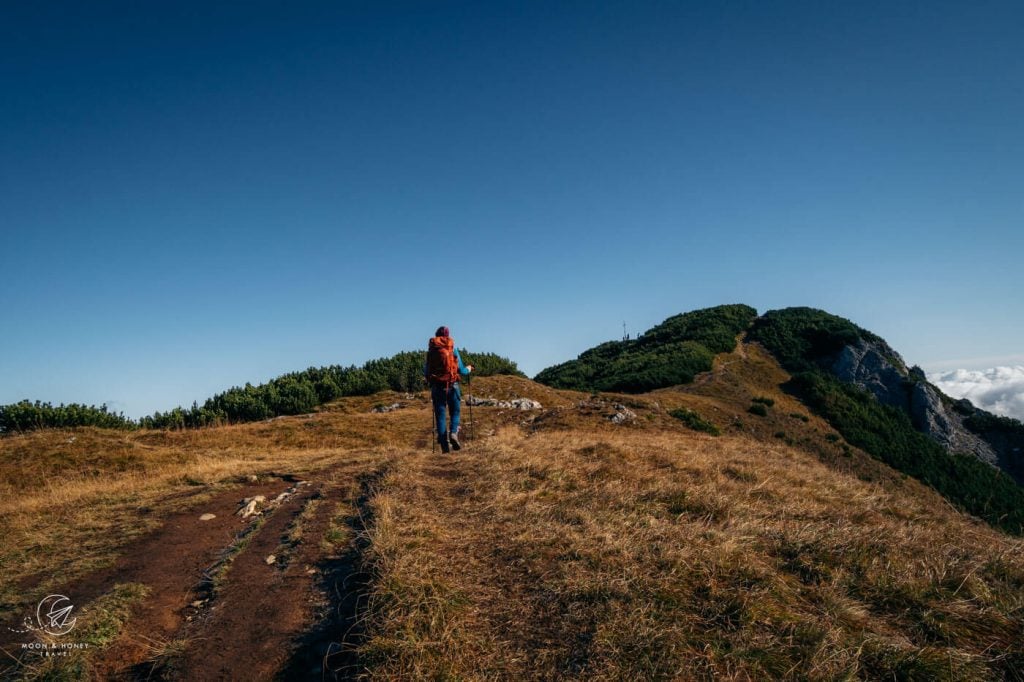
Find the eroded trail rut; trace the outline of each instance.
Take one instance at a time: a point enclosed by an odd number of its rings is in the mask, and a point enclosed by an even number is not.
[[[122,583],[142,583],[150,588],[149,596],[135,605],[121,635],[90,660],[93,676],[100,679],[139,680],[191,680],[350,679],[358,670],[353,653],[355,616],[364,579],[360,571],[361,534],[366,519],[359,506],[365,502],[367,482],[379,476],[380,466],[361,458],[302,476],[303,481],[287,477],[227,490],[191,508],[171,514],[153,533],[127,546],[114,566],[67,584],[63,589],[80,605],[87,604]],[[261,515],[244,519],[236,514],[240,500],[262,494],[270,504]],[[203,513],[214,513],[215,519],[200,521]],[[288,493],[277,505],[271,503],[281,493]]]

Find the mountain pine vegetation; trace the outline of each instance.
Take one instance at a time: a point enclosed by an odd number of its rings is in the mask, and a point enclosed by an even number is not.
[[[27,431],[44,428],[64,428],[84,426],[119,429],[132,428],[136,426],[135,422],[121,413],[116,413],[109,410],[106,405],[98,406],[73,403],[54,406],[48,402],[24,400],[16,403],[0,406],[0,433]]]
[[[931,486],[955,504],[995,525],[1015,534],[1024,533],[1024,490],[1005,473],[971,456],[950,453],[927,436],[917,431],[905,411],[881,404],[867,391],[840,381],[826,369],[828,362],[844,346],[862,340],[881,342],[881,338],[840,317],[809,308],[790,308],[768,312],[755,322],[748,337],[762,344],[794,375],[790,388],[810,407],[830,422],[848,442],[861,448],[892,467]],[[1016,420],[985,419],[978,414],[972,428],[979,431],[1000,428],[1009,429]],[[894,365],[902,367],[903,363],[893,356]]]
[[[731,351],[735,347],[737,335],[748,327],[757,315],[756,310],[746,305],[725,305],[672,316],[635,339],[606,342],[581,354],[578,358],[543,370],[535,377],[536,381],[556,388],[586,391],[604,391],[639,393],[669,386],[688,383],[699,373],[710,370],[715,354]]]
[[[44,428],[62,428],[88,426],[127,429],[139,428],[166,429],[196,428],[219,424],[252,422],[273,417],[309,413],[326,403],[344,396],[363,396],[386,390],[413,392],[422,388],[423,352],[411,351],[369,361],[361,367],[335,365],[286,374],[256,386],[235,387],[211,397],[201,405],[195,403],[189,408],[180,407],[141,418],[137,422],[119,413],[110,412],[105,406],[97,407],[74,404],[55,407],[48,403],[24,401],[0,407],[0,432],[21,432]],[[465,363],[474,364],[476,376],[503,374],[523,376],[515,362],[492,353],[471,353],[463,349],[461,353]]]

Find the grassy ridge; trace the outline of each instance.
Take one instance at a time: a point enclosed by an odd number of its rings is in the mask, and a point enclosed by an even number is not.
[[[1019,633],[1022,559],[1015,542],[954,512],[921,486],[896,484],[892,491],[838,472],[782,445],[758,447],[745,438],[598,429],[582,421],[578,427],[524,432],[515,427],[501,429],[483,444],[485,456],[458,458],[441,469],[427,456],[397,458],[368,501],[376,523],[368,530],[371,583],[365,616],[368,638],[359,653],[373,676],[383,679],[424,679],[963,680],[1019,679],[1024,659]]]
[[[1024,490],[1003,472],[969,455],[951,454],[927,436],[915,430],[907,414],[899,409],[882,405],[864,390],[848,385],[820,372],[805,372],[794,377],[793,387],[809,406],[827,419],[852,444],[863,449],[892,467],[925,483],[969,512],[1011,533],[1024,535]]]
[[[607,342],[585,352],[576,359],[542,370],[534,380],[561,389],[639,393],[673,385],[690,383],[696,374],[710,370],[715,353],[732,351],[737,334],[746,329],[756,316],[756,310],[746,305],[724,305],[677,315],[652,328],[636,339]]]
[[[842,318],[811,308],[788,308],[768,312],[753,325],[748,338],[764,345],[795,377],[791,386],[804,401],[843,435],[846,440],[894,468],[927,484],[970,513],[1014,534],[1024,533],[1024,491],[1008,475],[974,458],[951,454],[915,428],[905,411],[882,405],[863,389],[842,383],[824,369],[830,358],[844,346],[862,340],[882,342],[880,338]]]
[[[351,675],[375,679],[841,679],[966,680],[1021,679],[1024,669],[1023,614],[1024,558],[1022,542],[960,513],[925,485],[895,476],[866,480],[821,459],[810,449],[770,437],[771,425],[756,417],[758,430],[725,428],[718,438],[684,429],[671,413],[682,407],[726,422],[757,398],[773,418],[794,421],[793,436],[813,434],[822,421],[790,419],[797,401],[776,389],[787,375],[756,345],[731,355],[729,368],[702,387],[635,399],[636,423],[615,426],[586,394],[557,391],[510,376],[482,378],[477,388],[482,396],[530,396],[546,406],[536,413],[477,407],[479,439],[460,455],[442,460],[430,453],[428,396],[423,391],[409,401],[399,394],[345,398],[308,417],[186,431],[80,430],[74,439],[46,430],[0,439],[0,566],[0,617],[15,619],[66,580],[105,564],[173,510],[207,511],[205,498],[255,476],[287,472],[312,481],[337,480],[360,496],[317,536],[304,529],[303,543],[334,559],[350,539],[367,582],[353,581],[364,638],[348,639],[360,667]],[[373,404],[394,399],[407,402],[406,409],[376,415]],[[124,630],[134,640],[146,634],[146,623],[128,623]],[[250,583],[249,590],[273,589],[277,574],[268,570],[266,582]],[[222,609],[249,608],[227,596]],[[349,515],[362,518],[357,532],[345,525]],[[188,651],[198,640],[170,639]],[[46,581],[27,593],[33,575]],[[161,562],[161,555],[140,556],[139,561]]]

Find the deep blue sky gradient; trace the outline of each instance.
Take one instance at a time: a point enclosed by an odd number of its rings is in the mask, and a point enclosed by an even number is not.
[[[1017,2],[225,3],[37,3],[0,9],[0,404],[24,398],[110,404],[134,416],[200,400],[227,387],[314,365],[351,364],[422,346],[437,324],[449,324],[460,345],[510,355],[530,374],[621,333],[623,320],[635,334],[680,311],[740,301],[760,309],[808,304],[844,315],[886,337],[910,361],[931,370],[1024,361],[1024,284],[1024,6]]]

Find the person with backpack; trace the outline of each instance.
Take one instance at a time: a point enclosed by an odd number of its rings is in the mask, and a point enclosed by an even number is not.
[[[434,337],[429,340],[426,361],[424,367],[424,376],[430,387],[437,437],[442,453],[447,454],[452,447],[456,451],[462,449],[458,438],[461,401],[460,376],[468,376],[473,370],[473,365],[464,365],[447,326],[441,326],[436,331]],[[446,424],[446,409],[450,416],[450,425]]]

